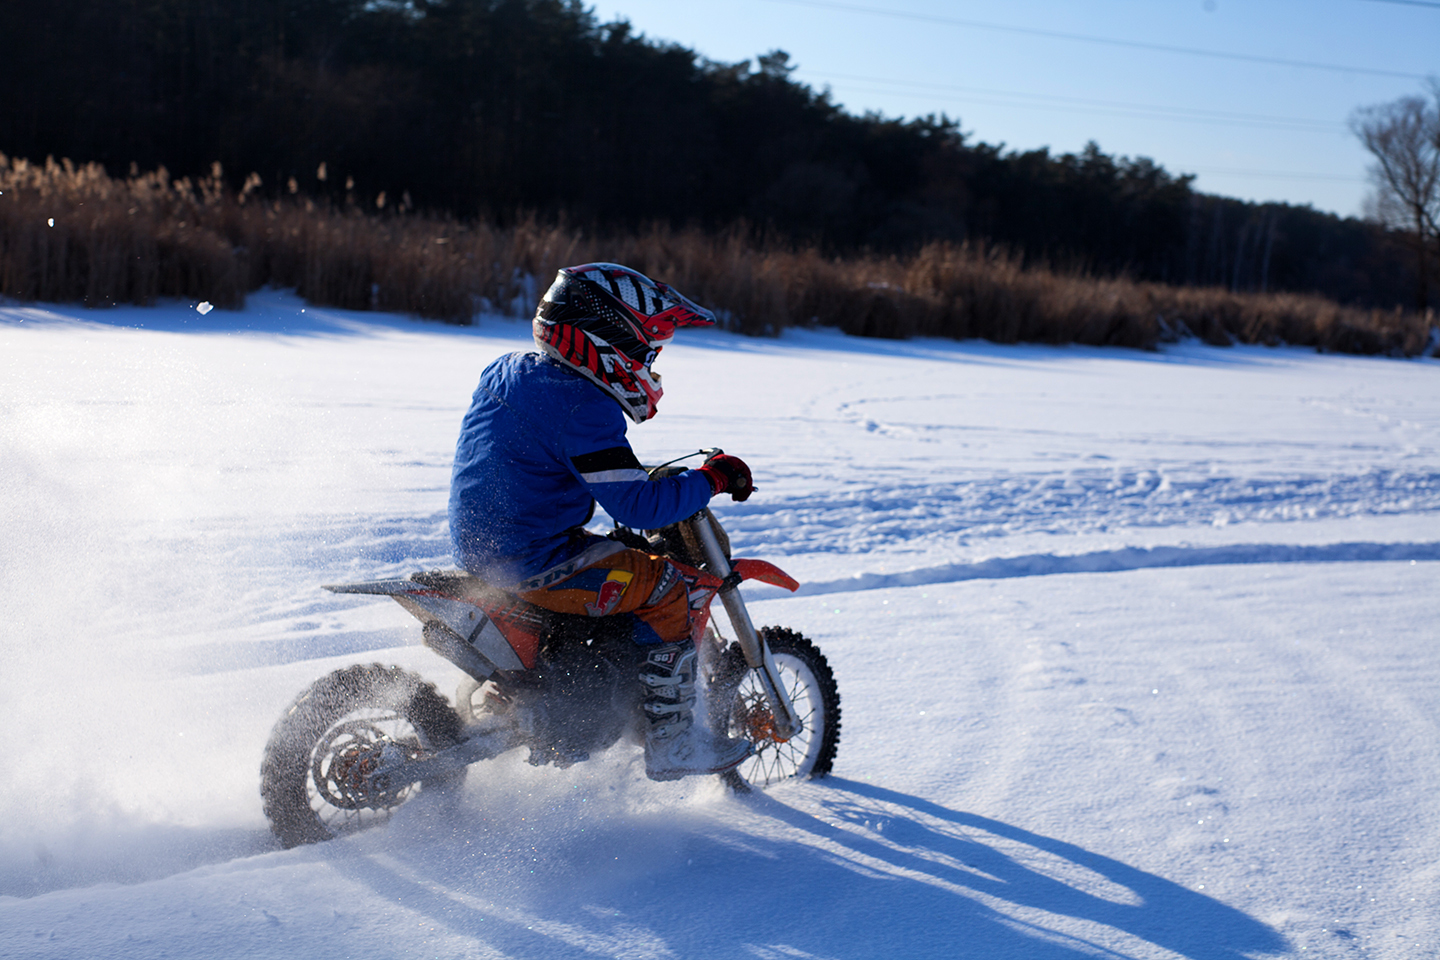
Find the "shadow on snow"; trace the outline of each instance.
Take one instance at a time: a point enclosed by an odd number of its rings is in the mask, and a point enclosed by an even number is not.
[[[1234,960],[1288,949],[1286,938],[1262,922],[1199,892],[1073,844],[881,787],[832,778],[804,795],[814,814],[764,794],[733,805],[740,816],[693,830],[668,822],[664,814],[621,818],[556,837],[535,821],[475,827],[462,810],[418,830],[414,820],[385,838],[383,853],[352,845],[331,863],[340,873],[462,938],[472,937],[504,955],[567,958],[619,955],[790,958],[1024,958],[1031,960],[1130,955],[1124,944],[1144,941],[1193,960]]]
[[[559,786],[547,801],[516,810],[527,794],[523,784],[490,783],[487,803],[470,794],[416,798],[389,826],[351,839],[271,855],[279,861],[250,860],[247,871],[318,864],[423,919],[423,924],[507,956],[566,958],[643,955],[781,958],[903,958],[1067,960],[1084,957],[1134,955],[1139,940],[1192,960],[1232,960],[1288,950],[1288,941],[1270,926],[1205,894],[1074,844],[879,786],[833,778],[800,790],[694,806],[653,804],[641,812],[601,800],[582,808]],[[41,862],[2,879],[0,894],[24,897],[101,882],[142,883],[274,849],[272,838],[250,829],[211,831],[155,825],[139,827],[68,864]],[[231,945],[236,956],[273,946],[273,928],[241,925]],[[337,921],[366,900],[334,904]],[[276,923],[297,921],[275,903]],[[321,925],[306,935],[329,937]]]

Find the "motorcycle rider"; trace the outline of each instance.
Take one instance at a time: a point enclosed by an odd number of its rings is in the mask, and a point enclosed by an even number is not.
[[[563,613],[628,617],[645,656],[638,675],[643,687],[646,772],[651,779],[665,780],[732,769],[750,754],[749,742],[716,735],[695,722],[696,651],[691,636],[689,588],[680,571],[668,560],[584,530],[598,502],[620,525],[655,530],[694,514],[722,491],[744,501],[753,489],[750,470],[740,458],[721,454],[675,476],[651,481],[627,442],[625,416],[639,424],[654,416],[663,391],[652,363],[680,326],[713,326],[715,314],[634,270],[610,262],[563,267],[539,304],[532,328],[538,351],[511,353],[485,367],[463,423],[455,455],[449,504],[450,530],[456,561],[468,571],[540,607]]]

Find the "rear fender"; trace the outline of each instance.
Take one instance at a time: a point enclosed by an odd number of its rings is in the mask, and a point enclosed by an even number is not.
[[[324,586],[330,592],[389,596],[424,624],[436,620],[452,631],[501,670],[521,670],[527,667],[519,654],[482,606],[475,603],[453,597],[413,581],[407,579]]]

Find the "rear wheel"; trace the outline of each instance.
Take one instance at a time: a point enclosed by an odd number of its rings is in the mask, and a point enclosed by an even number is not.
[[[368,773],[383,762],[418,759],[460,742],[462,726],[457,714],[431,684],[400,668],[373,665],[342,668],[315,682],[285,712],[272,731],[262,765],[261,791],[266,815],[275,834],[286,848],[354,833],[388,819],[396,809],[419,790],[463,784],[465,769],[418,784],[377,785],[368,780]]]
[[[767,626],[759,631],[769,646],[783,686],[803,726],[799,733],[785,740],[777,737],[773,713],[754,671],[750,670],[737,643],[725,652],[714,686],[711,713],[715,729],[725,729],[729,736],[750,740],[756,752],[724,778],[735,788],[744,789],[747,784],[763,788],[784,780],[818,778],[830,773],[837,751],[840,733],[840,699],[834,676],[826,658],[812,642],[793,630]]]

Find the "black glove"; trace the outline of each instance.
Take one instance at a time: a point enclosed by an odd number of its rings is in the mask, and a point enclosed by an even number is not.
[[[713,496],[728,491],[734,501],[745,501],[754,490],[750,468],[740,458],[722,453],[711,455],[698,470],[709,479]]]

